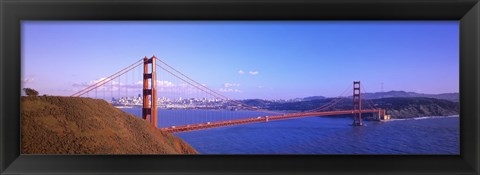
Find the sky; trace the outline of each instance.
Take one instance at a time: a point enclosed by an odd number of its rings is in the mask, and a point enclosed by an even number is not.
[[[336,97],[353,85],[352,81],[361,81],[364,87],[363,92],[374,92],[398,90],[433,94],[459,92],[459,21],[134,21],[22,21],[22,87],[34,88],[42,94],[68,96],[90,84],[108,76],[146,56],[150,57],[154,55],[191,78],[228,97],[239,99],[257,98],[264,99],[287,99],[314,96]],[[137,69],[116,80],[120,84],[138,84],[141,80],[141,69]],[[158,74],[159,86],[169,85],[179,87],[183,82],[160,70]]]

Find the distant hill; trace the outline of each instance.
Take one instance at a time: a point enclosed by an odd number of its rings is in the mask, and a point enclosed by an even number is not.
[[[313,96],[309,97],[306,97],[302,99],[306,101],[312,100],[315,100],[326,99],[326,97],[322,96]]]
[[[144,120],[122,111],[112,106],[103,100],[92,99],[88,98],[70,97],[43,96],[41,97],[21,97],[21,153],[24,154],[197,154],[196,150],[179,138],[170,134],[161,131],[148,123]]]
[[[260,107],[260,108],[276,103],[271,101],[259,99],[247,99],[245,100],[241,100],[242,103],[247,104],[251,106],[259,107]]]
[[[392,118],[407,118],[427,116],[440,116],[455,115],[459,114],[459,103],[447,100],[433,98],[419,97],[389,97],[391,98],[371,99],[366,99],[362,100],[363,106],[364,109],[379,108],[386,109],[387,113],[392,115]],[[256,103],[258,104],[262,104],[262,106],[256,106],[265,109],[277,111],[287,111],[291,110],[296,111],[306,111],[314,109],[329,103],[335,98],[294,102],[278,103]],[[325,108],[325,110],[349,110],[353,109],[353,103],[351,98],[343,98],[343,99],[331,107]]]
[[[393,98],[372,99],[372,105],[378,108],[386,109],[388,114],[392,115],[393,118],[407,118],[427,116],[441,116],[458,115],[460,110],[459,103],[447,100],[433,98],[419,97],[412,97],[408,98],[404,97],[397,97]],[[364,106],[368,108],[368,105]]]
[[[362,98],[369,99],[389,98],[392,97],[423,97],[439,99],[447,100],[455,102],[459,102],[459,93],[452,93],[432,94],[426,94],[413,92],[397,91],[387,91],[389,92],[384,92],[366,93],[362,93]]]

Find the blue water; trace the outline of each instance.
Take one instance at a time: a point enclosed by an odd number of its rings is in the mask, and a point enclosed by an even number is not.
[[[217,110],[203,110],[199,109],[179,110],[172,110],[158,109],[158,127],[166,127],[183,125],[192,124],[196,124],[209,122],[229,120],[237,119],[258,117],[259,116],[272,115],[272,113],[268,113],[252,111],[239,111]],[[136,107],[132,108],[120,108],[124,111],[139,117],[141,116],[141,108]]]
[[[248,124],[194,131],[174,134],[187,142],[202,154],[459,154],[459,116],[449,117],[426,117],[404,120],[394,120],[385,122],[363,121],[368,126],[360,127],[354,127],[350,126],[352,119],[345,117],[311,117],[287,120]],[[185,123],[182,114],[189,116],[196,113],[178,110],[159,110],[159,125],[166,126]],[[241,118],[258,116],[258,113],[249,111],[227,111],[238,114],[237,118]],[[140,116],[140,108],[134,108],[121,110]],[[197,113],[204,113],[205,117],[220,111],[206,111],[198,110]]]

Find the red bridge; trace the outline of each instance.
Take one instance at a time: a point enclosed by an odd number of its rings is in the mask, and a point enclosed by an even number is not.
[[[339,111],[335,111],[315,112],[307,112],[287,114],[274,116],[264,116],[260,117],[232,120],[224,121],[212,122],[197,124],[178,126],[166,128],[161,128],[162,131],[171,132],[169,133],[183,132],[212,128],[227,126],[245,124],[262,122],[266,122],[280,120],[292,119],[305,117],[324,116],[336,115],[355,114],[356,112],[352,110],[343,110]],[[385,110],[380,109],[362,110],[362,113],[374,113],[380,115],[378,116],[385,115]]]
[[[335,98],[316,108],[307,111],[294,113],[285,113],[263,109],[245,104],[240,101],[231,99],[208,87],[204,84],[197,82],[161,60],[154,56],[150,58],[145,57],[113,74],[99,80],[84,84],[85,87],[71,96],[80,97],[100,98],[109,101],[113,104],[118,105],[127,106],[142,105],[142,117],[153,125],[157,127],[162,118],[158,119],[158,108],[169,109],[196,110],[201,109],[218,110],[221,114],[217,116],[213,116],[216,120],[212,122],[209,121],[212,116],[207,116],[201,112],[187,121],[180,121],[187,124],[175,126],[171,125],[159,129],[171,133],[182,132],[235,125],[291,119],[306,117],[340,115],[345,115],[349,114],[353,115],[353,126],[362,126],[362,113],[372,113],[378,121],[385,117],[385,110],[375,108],[373,103],[369,100],[361,100],[361,89],[364,89],[359,80],[353,82],[353,110],[332,110],[335,105],[346,98],[342,97],[350,88],[348,88],[337,98]],[[228,111],[236,109],[267,113],[270,115],[254,116],[250,118],[236,119],[232,119],[232,113],[226,113],[224,114],[220,111]],[[129,93],[137,93],[142,93],[141,97],[130,96]],[[370,108],[366,109],[362,108],[365,101]],[[173,114],[167,117],[172,117],[181,118]],[[143,76],[136,75],[136,72],[141,72]],[[229,84],[225,84],[225,87],[236,86]],[[158,90],[162,96],[157,96]],[[134,75],[129,77],[129,73]]]

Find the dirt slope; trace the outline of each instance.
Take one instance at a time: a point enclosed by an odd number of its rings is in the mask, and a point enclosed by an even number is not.
[[[21,97],[21,145],[23,154],[196,154],[197,152],[189,145],[178,137],[160,131],[142,119],[124,112],[112,106],[105,101],[96,99],[73,97],[42,96],[40,97]]]

